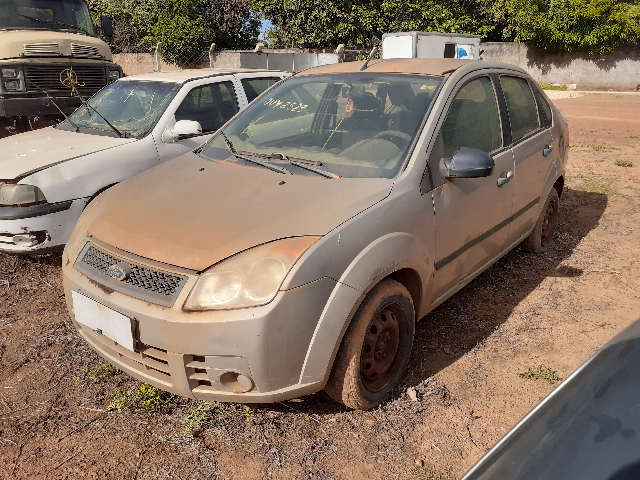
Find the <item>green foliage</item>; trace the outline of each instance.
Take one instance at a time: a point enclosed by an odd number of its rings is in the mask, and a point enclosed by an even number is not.
[[[219,405],[215,402],[211,401],[198,401],[193,403],[186,413],[185,418],[187,424],[184,431],[184,435],[186,435],[193,431],[202,429],[212,423],[211,411]]]
[[[543,364],[539,364],[536,372],[529,369],[527,371],[518,373],[518,377],[519,376],[526,379],[535,380],[541,379],[546,381],[551,384],[557,381],[559,381],[562,379],[548,366]]]
[[[174,395],[160,390],[148,384],[145,384],[139,387],[126,390],[122,389],[114,392],[112,401],[107,408],[107,411],[114,411],[121,417],[124,411],[150,413],[159,413],[167,410],[174,406],[173,399]]]
[[[537,82],[541,89],[546,90],[566,91],[568,90],[566,86],[564,85],[548,84],[540,82]]]
[[[618,48],[622,43],[640,40],[640,3],[636,0],[625,1],[615,0],[477,0],[487,15],[496,23],[503,27],[502,33],[503,39],[512,39],[518,42],[527,42],[542,50],[551,51],[586,51],[594,55],[606,54]]]
[[[493,29],[478,16],[473,8],[473,3],[460,0],[410,0],[405,2],[396,0],[368,0],[361,2],[342,0],[254,0],[253,8],[273,23],[274,27],[266,34],[271,46],[298,46],[305,43],[317,46],[335,46],[341,43],[352,46],[369,47],[375,38],[386,32],[415,30],[485,34]]]
[[[151,51],[159,41],[163,46],[161,50],[164,61],[172,63],[184,63],[207,51],[212,43],[216,43],[216,48],[244,49],[253,48],[259,35],[260,23],[258,18],[251,10],[251,0],[92,0],[91,6],[94,23],[99,27],[99,17],[103,14],[112,16],[114,20],[114,36],[112,43],[115,52]]]
[[[616,166],[627,167],[633,167],[633,163],[632,161],[622,160],[617,160],[614,162]]]
[[[117,368],[110,364],[106,362],[100,362],[96,368],[90,369],[83,369],[87,376],[91,378],[95,382],[101,381],[119,372]]]

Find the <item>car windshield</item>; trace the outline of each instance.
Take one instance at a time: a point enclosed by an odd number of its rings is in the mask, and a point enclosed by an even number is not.
[[[61,30],[81,30],[91,35],[95,35],[92,21],[87,4],[84,0],[0,0],[0,29],[38,29]]]
[[[163,82],[125,81],[118,81],[103,89],[87,101],[95,110],[81,106],[69,117],[72,122],[79,127],[101,130],[106,132],[115,133],[108,123],[114,126],[124,135],[138,138],[145,136],[151,131],[171,100],[180,88],[178,84]],[[68,129],[68,122],[62,123]]]
[[[288,156],[291,160],[312,161],[324,170],[346,177],[365,177],[392,178],[399,172],[414,137],[442,79],[437,77],[401,74],[369,74],[359,73],[294,77],[264,96],[224,128],[224,133],[236,151],[243,155],[254,154],[273,162]],[[224,137],[220,134],[202,151],[202,155],[214,159],[227,159],[229,154]]]

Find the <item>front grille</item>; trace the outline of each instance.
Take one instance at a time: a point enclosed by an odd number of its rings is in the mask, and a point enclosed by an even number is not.
[[[71,52],[73,56],[84,57],[88,57],[101,58],[103,57],[100,53],[99,49],[95,47],[85,45],[75,44],[71,43]]]
[[[75,74],[74,79],[77,77],[77,89],[83,93],[95,93],[107,84],[105,68],[101,65],[75,65],[71,66],[59,65],[53,65],[31,64],[25,66],[25,72],[27,83],[27,87],[31,90],[37,90],[32,84],[44,90],[60,90],[71,91],[71,87],[62,83],[71,75],[71,70]]]
[[[107,252],[88,242],[75,263],[76,269],[103,285],[126,294],[166,306],[172,306],[187,280],[186,276],[171,273],[135,263]],[[117,280],[108,274],[109,267],[119,265],[130,271],[124,280]]]
[[[58,55],[60,54],[59,46],[57,43],[42,43],[38,44],[24,44],[24,55],[27,56]]]

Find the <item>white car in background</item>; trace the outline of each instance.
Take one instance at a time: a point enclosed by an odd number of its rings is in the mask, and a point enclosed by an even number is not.
[[[199,69],[146,74],[123,78],[106,87],[59,125],[29,132],[0,140],[0,251],[20,253],[44,253],[63,249],[84,207],[102,191],[141,172],[200,147],[210,138],[213,133],[264,91],[288,75],[284,72],[241,69]]]

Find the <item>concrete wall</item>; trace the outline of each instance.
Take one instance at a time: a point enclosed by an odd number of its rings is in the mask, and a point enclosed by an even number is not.
[[[339,55],[331,53],[310,53],[299,50],[284,51],[270,50],[258,55],[252,51],[218,51],[213,53],[213,68],[248,68],[278,70],[291,72],[298,71],[320,65],[338,63],[342,60]],[[114,54],[114,62],[122,66],[125,74],[129,76],[138,74],[155,72],[157,68],[154,54],[145,53]],[[163,62],[161,66],[162,71],[176,70],[181,67]],[[209,67],[209,62],[207,58],[197,67],[204,68]]]
[[[577,88],[596,89],[635,89],[640,83],[640,45],[634,44],[627,44],[617,51],[603,56],[589,56],[588,54],[570,53],[549,54],[520,43],[494,42],[488,42],[480,44],[480,49],[484,51],[482,58],[486,60],[498,61],[517,65],[527,70],[534,79],[546,83],[569,84],[577,84]]]

